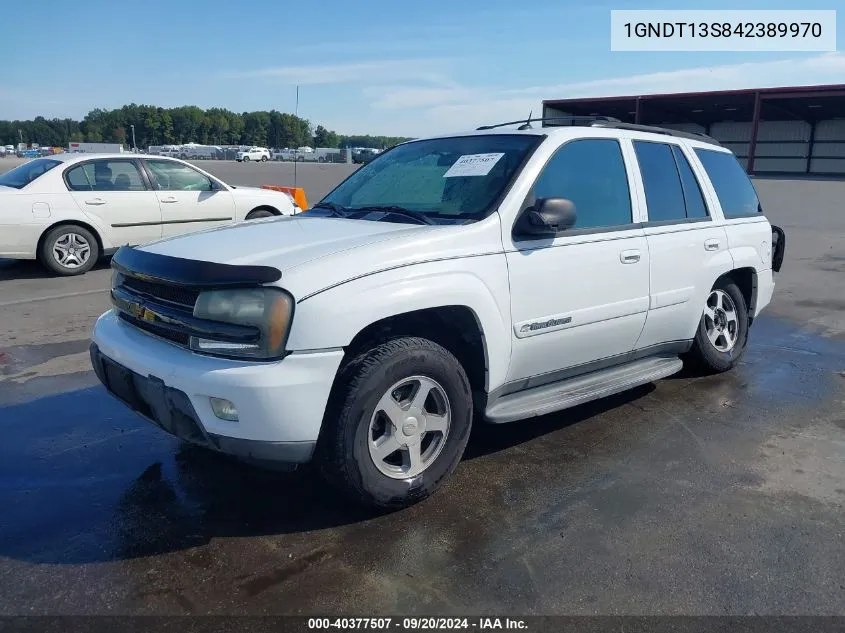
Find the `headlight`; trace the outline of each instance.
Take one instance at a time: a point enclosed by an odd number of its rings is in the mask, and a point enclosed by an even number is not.
[[[277,288],[260,287],[258,288],[206,291],[200,294],[194,308],[195,317],[214,321],[253,326],[260,330],[261,335],[258,341],[253,343],[228,342],[192,336],[190,340],[190,347],[196,351],[212,354],[260,359],[270,359],[282,356],[287,338],[294,306],[293,298],[287,293]]]

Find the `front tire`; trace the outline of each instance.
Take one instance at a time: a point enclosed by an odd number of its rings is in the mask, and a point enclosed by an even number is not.
[[[46,268],[59,275],[70,276],[83,274],[92,268],[98,261],[100,254],[99,245],[94,235],[84,227],[73,225],[63,225],[51,229],[43,239],[39,253],[39,259]]]
[[[262,218],[271,217],[275,215],[273,212],[266,209],[259,209],[251,211],[246,217],[245,220],[252,220]]]
[[[732,369],[740,360],[744,353],[747,343],[749,327],[748,308],[744,297],[738,286],[729,279],[719,279],[713,287],[707,298],[699,326],[688,358],[694,366],[709,373],[720,373]]]
[[[244,162],[249,162],[250,160],[251,159],[247,156],[246,156],[241,160]]]
[[[395,339],[376,346],[347,362],[341,369],[326,411],[317,454],[318,464],[326,479],[355,502],[379,509],[393,509],[410,506],[426,498],[438,490],[460,461],[470,434],[473,408],[469,381],[462,366],[450,352],[428,339],[408,337]]]

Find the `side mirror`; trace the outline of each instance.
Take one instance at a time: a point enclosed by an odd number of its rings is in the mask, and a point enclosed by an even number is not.
[[[541,198],[536,200],[534,205],[525,210],[519,219],[515,228],[519,234],[534,236],[554,236],[560,232],[575,226],[577,217],[575,204],[570,200],[563,198]]]

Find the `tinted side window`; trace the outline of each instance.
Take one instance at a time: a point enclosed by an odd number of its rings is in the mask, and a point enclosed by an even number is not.
[[[667,144],[644,141],[635,141],[633,143],[644,185],[649,222],[653,222],[682,219],[686,218],[686,212],[683,191],[671,146]]]
[[[566,143],[555,153],[543,170],[534,185],[535,198],[561,197],[569,199],[575,204],[577,217],[575,229],[606,227],[631,224],[633,220],[629,186],[620,144],[615,139],[583,139]]]
[[[686,206],[686,213],[688,218],[705,218],[709,216],[699,183],[691,167],[682,150],[677,146],[672,147],[673,152],[681,178]]]
[[[76,191],[88,191],[92,190],[93,176],[93,169],[89,170],[92,172],[90,176],[86,171],[86,165],[80,165],[69,170],[66,175],[66,179],[69,189]]]
[[[211,191],[211,182],[208,177],[183,164],[172,161],[164,161],[148,160],[147,164],[152,175],[155,188],[159,190],[182,191]]]
[[[708,176],[714,187],[725,217],[730,218],[746,217],[756,215],[759,211],[759,201],[754,187],[745,171],[733,154],[702,149],[694,150],[702,163]]]
[[[95,160],[80,165],[69,170],[66,175],[66,179],[69,189],[76,191],[143,191],[145,187],[140,174],[134,162],[115,160]]]

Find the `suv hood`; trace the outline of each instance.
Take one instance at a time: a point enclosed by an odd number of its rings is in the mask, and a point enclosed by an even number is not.
[[[283,216],[264,219],[241,222],[156,241],[141,247],[146,251],[170,256],[236,265],[258,264],[272,266],[284,271],[308,261],[380,241],[401,233],[416,232],[427,227],[406,225],[393,223],[343,219],[293,216]]]
[[[237,223],[152,242],[140,248],[145,251],[175,257],[236,265],[263,265],[278,268],[282,273],[280,285],[299,297],[360,276],[404,265],[447,258],[503,252],[497,214],[493,215],[488,221],[465,225],[418,225],[324,217],[283,216]]]

